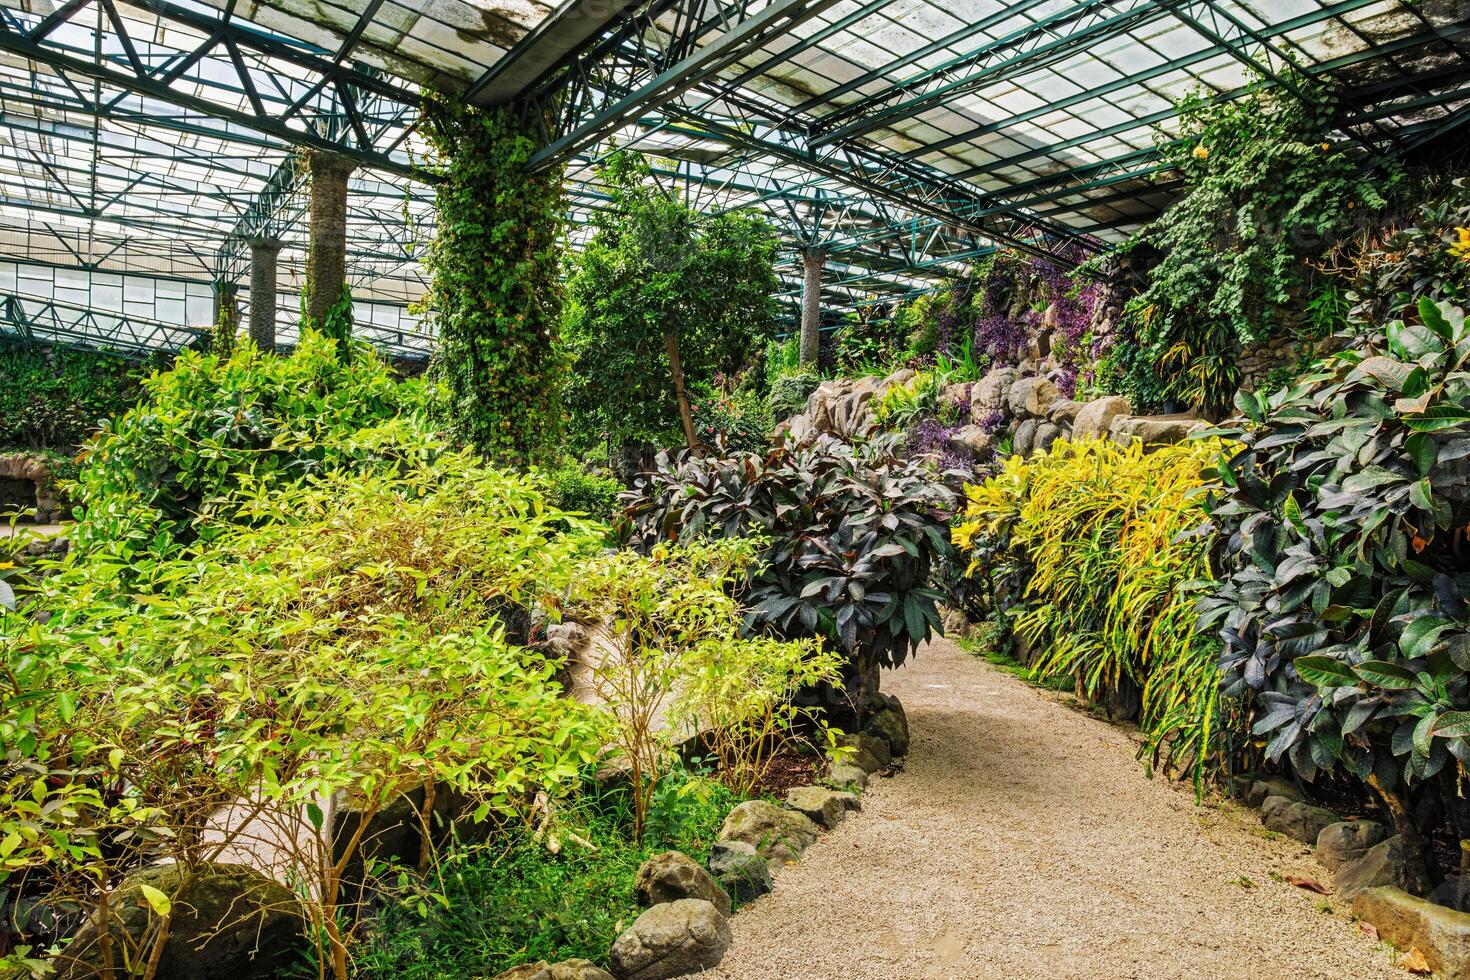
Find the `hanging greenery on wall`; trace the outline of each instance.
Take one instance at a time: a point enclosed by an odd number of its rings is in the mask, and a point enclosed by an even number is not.
[[[442,179],[436,188],[437,228],[425,260],[431,278],[425,301],[428,320],[437,329],[439,348],[434,369],[449,392],[443,420],[453,436],[499,462],[524,462],[542,458],[559,443],[564,365],[557,343],[563,296],[559,279],[562,186],[560,169],[530,175],[523,168],[537,146],[510,106],[484,111],[430,94],[425,101],[425,129],[437,158],[433,164]]]
[[[1370,169],[1356,144],[1334,140],[1337,99],[1331,90],[1303,78],[1288,78],[1282,87],[1259,86],[1251,95],[1228,103],[1193,94],[1179,102],[1181,140],[1170,138],[1161,145],[1165,159],[1183,178],[1186,192],[1167,212],[1120,247],[1119,253],[1144,266],[1155,252],[1160,258],[1147,274],[1147,286],[1126,305],[1120,326],[1125,339],[1111,358],[1117,386],[1133,397],[1135,406],[1156,407],[1170,399],[1201,409],[1225,408],[1240,380],[1236,357],[1240,344],[1263,340],[1289,325],[1289,311],[1312,285],[1311,261],[1353,232],[1356,221],[1386,207],[1386,193],[1400,181],[1397,169]]]

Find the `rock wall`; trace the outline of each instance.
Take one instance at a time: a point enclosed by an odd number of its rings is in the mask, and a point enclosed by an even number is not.
[[[26,453],[0,454],[0,479],[25,481],[34,484],[36,515],[31,519],[40,524],[53,524],[70,516],[70,507],[58,487],[49,461],[44,456]]]

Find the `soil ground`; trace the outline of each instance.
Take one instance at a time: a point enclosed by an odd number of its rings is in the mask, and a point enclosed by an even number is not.
[[[871,781],[860,813],[851,816],[777,876],[776,890],[733,916],[734,945],[714,976],[739,980],[897,980],[901,978],[1233,978],[1405,978],[1390,948],[1361,934],[1344,904],[1284,882],[1290,874],[1332,883],[1307,847],[1262,831],[1256,813],[1225,800],[1197,803],[1191,786],[1148,777],[1135,757],[1137,745],[1127,729],[1104,722],[941,639],[883,678],[883,690],[900,696],[910,720],[912,744],[904,773]]]

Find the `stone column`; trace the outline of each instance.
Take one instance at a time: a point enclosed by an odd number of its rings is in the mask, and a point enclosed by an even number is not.
[[[802,308],[799,351],[800,365],[816,369],[820,352],[820,318],[821,278],[826,255],[824,250],[816,248],[807,248],[802,250],[803,269]]]
[[[307,321],[319,329],[324,325],[328,313],[341,299],[345,283],[346,234],[348,179],[355,165],[343,157],[321,150],[307,151],[307,166],[310,177],[310,194],[309,243],[305,274],[306,294],[304,307]]]
[[[251,252],[249,336],[259,349],[269,353],[275,349],[275,331],[278,312],[277,261],[282,244],[278,239],[254,239],[249,242]]]

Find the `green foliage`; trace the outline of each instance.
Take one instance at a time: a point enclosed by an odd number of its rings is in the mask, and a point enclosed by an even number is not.
[[[431,277],[425,300],[427,316],[439,339],[433,372],[449,391],[442,418],[452,436],[498,462],[543,460],[559,447],[563,418],[561,393],[567,364],[557,350],[563,299],[559,271],[563,200],[559,169],[529,175],[523,167],[537,147],[533,125],[519,123],[513,106],[480,111],[458,100],[432,96],[425,100],[425,131],[436,154],[436,233],[424,260]]]
[[[581,464],[570,462],[542,474],[549,504],[559,510],[587,515],[593,519],[609,524],[613,523],[621,510],[617,496],[626,488],[615,478],[591,472]]]
[[[571,262],[565,336],[576,365],[567,395],[579,432],[603,434],[614,445],[674,442],[678,418],[665,338],[674,337],[687,386],[714,382],[716,373],[734,376],[763,348],[773,327],[778,283],[773,266],[778,244],[776,232],[762,217],[738,211],[705,216],[653,183],[647,162],[636,153],[615,153],[600,174],[611,198],[609,208],[596,218],[595,231],[585,250]]]
[[[1142,689],[1141,725],[1153,765],[1171,769],[1177,763],[1199,775],[1209,762],[1216,723],[1219,643],[1196,632],[1194,598],[1200,580],[1209,578],[1211,538],[1189,533],[1203,521],[1204,472],[1221,450],[1217,440],[1188,443],[1145,454],[1140,442],[1125,449],[1105,440],[1059,441],[1049,453],[1007,458],[1001,471],[981,485],[968,487],[966,517],[953,531],[955,543],[971,557],[970,573],[1025,583],[1020,608],[1007,613],[1017,631],[1043,652],[1032,671],[1044,682],[1075,676],[1091,697],[1132,681]]]
[[[760,451],[768,446],[774,422],[766,399],[749,389],[730,391],[708,385],[699,384],[690,389],[691,410],[696,436],[702,443],[709,444],[720,442],[733,449],[744,451]]]
[[[1285,760],[1308,781],[1324,770],[1343,770],[1369,782],[1386,800],[1418,793],[1438,778],[1442,793],[1454,795],[1458,771],[1470,754],[1470,616],[1466,604],[1465,528],[1470,519],[1470,481],[1463,462],[1470,453],[1470,333],[1461,310],[1423,295],[1413,316],[1363,332],[1357,346],[1327,359],[1320,369],[1275,394],[1242,395],[1236,402],[1244,417],[1230,432],[1244,444],[1220,465],[1226,493],[1212,511],[1227,545],[1221,586],[1201,608],[1225,639],[1224,694],[1244,700],[1269,760]]]
[[[849,376],[858,376],[898,362],[903,358],[908,337],[903,327],[884,315],[882,306],[866,306],[850,317],[848,322],[837,331],[835,338],[835,360],[838,373]]]
[[[890,385],[874,403],[873,411],[874,419],[878,425],[891,430],[906,430],[921,418],[942,416],[941,396],[948,379],[940,370],[919,371],[913,378],[901,384]],[[954,421],[947,418],[940,421]]]
[[[748,453],[661,458],[656,471],[641,478],[626,499],[633,521],[631,540],[646,550],[663,541],[758,535],[765,539],[759,570],[752,575],[746,599],[752,624],[782,638],[821,637],[833,643],[862,680],[881,666],[899,665],[941,626],[936,604],[942,596],[928,585],[936,557],[950,550],[943,511],[954,503],[948,490],[932,481],[923,464],[898,457],[896,440],[884,437],[856,446],[820,435],[802,444],[782,444],[764,456]]]
[[[419,381],[399,382],[366,346],[344,363],[333,341],[306,330],[290,357],[263,354],[250,345],[239,345],[228,359],[192,352],[181,353],[170,371],[155,374],[144,382],[144,401],[104,426],[88,446],[77,486],[78,544],[85,552],[95,546],[133,550],[161,533],[189,539],[195,519],[227,509],[239,489],[248,484],[264,492],[302,478],[343,467],[364,468],[430,455],[444,447],[424,432],[410,439],[403,435],[429,407],[433,389]]]
[[[562,840],[555,854],[529,831],[504,842],[458,851],[443,861],[420,895],[410,892],[384,909],[370,945],[357,959],[363,976],[424,980],[482,975],[491,976],[522,963],[582,958],[604,965],[614,938],[642,912],[633,886],[638,868],[649,856],[673,848],[703,864],[726,814],[739,800],[720,783],[675,769],[660,783],[644,844],[638,845],[628,831],[626,799],[616,791],[595,796],[561,815],[549,835]],[[445,896],[442,905],[430,896]]]
[[[1165,158],[1182,175],[1188,190],[1167,212],[1120,247],[1121,253],[1153,251],[1160,256],[1144,290],[1126,304],[1120,328],[1131,340],[1114,356],[1112,366],[1136,405],[1154,406],[1169,398],[1207,409],[1224,408],[1240,379],[1234,357],[1240,343],[1262,340],[1291,325],[1289,312],[1312,279],[1305,260],[1319,255],[1350,231],[1355,212],[1380,210],[1399,179],[1397,171],[1368,173],[1352,144],[1334,142],[1337,97],[1321,84],[1297,77],[1291,87],[1259,87],[1243,100],[1221,101],[1202,95],[1189,95],[1178,104],[1183,140],[1162,142]]]
[[[804,410],[808,399],[821,383],[821,380],[815,373],[804,372],[784,375],[772,384],[767,399],[767,406],[773,420],[782,421]]]
[[[769,340],[766,346],[764,364],[766,386],[769,390],[782,378],[803,372],[800,363],[799,336],[794,334],[783,340]]]
[[[1355,322],[1377,324],[1412,315],[1421,296],[1463,307],[1470,306],[1470,179],[1461,178],[1444,185],[1432,184],[1418,191],[1421,199],[1409,222],[1395,229],[1354,258],[1355,272],[1349,297],[1353,302],[1351,314]]]
[[[48,354],[42,348],[0,340],[0,430],[0,446],[31,450],[54,449],[70,454],[106,419],[122,413],[134,404],[140,395],[140,382],[147,368],[106,353],[55,349]]]
[[[459,797],[466,822],[523,816],[533,788],[556,798],[573,790],[604,743],[604,726],[596,711],[564,697],[554,664],[507,641],[503,613],[553,602],[570,584],[575,558],[587,554],[598,540],[575,519],[547,508],[530,479],[481,468],[465,454],[446,454],[433,464],[393,472],[336,471],[306,483],[265,487],[246,478],[239,523],[216,525],[186,550],[132,555],[133,578],[120,584],[113,556],[71,553],[14,614],[0,614],[0,655],[6,703],[26,706],[0,719],[0,748],[12,761],[0,799],[0,833],[8,842],[0,883],[44,908],[93,907],[98,882],[111,889],[129,869],[166,857],[186,868],[221,858],[231,839],[204,833],[211,814],[230,800],[248,799],[266,826],[285,828],[279,840],[301,881],[300,901],[320,943],[317,958],[346,980],[349,938],[366,896],[342,877],[356,842],[325,859],[305,823],[321,828],[320,800],[344,795],[365,821],[427,784]]]

